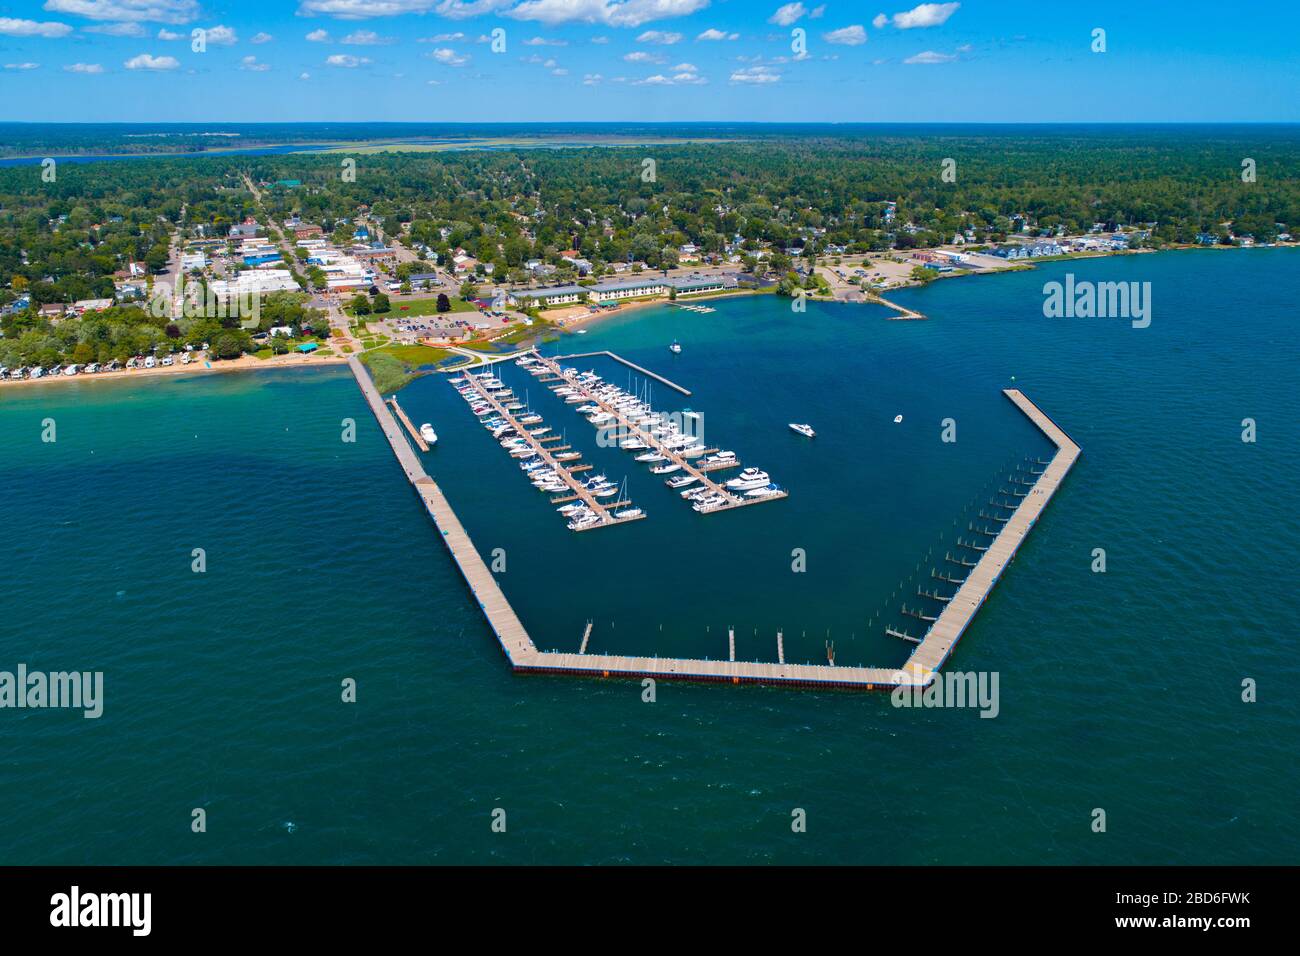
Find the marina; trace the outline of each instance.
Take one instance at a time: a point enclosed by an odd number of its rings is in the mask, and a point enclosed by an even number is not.
[[[463,387],[462,396],[471,402],[476,397],[485,405],[473,406],[472,411],[488,406],[498,417],[485,424],[499,422],[492,434],[513,457],[521,459],[521,469],[527,474],[536,471],[533,483],[539,490],[562,496],[550,500],[567,519],[569,530],[584,531],[645,518],[644,512],[636,508],[620,492],[615,502],[607,504],[598,499],[607,496],[607,483],[575,478],[575,474],[590,469],[589,465],[565,463],[570,460],[567,445],[548,448],[548,442],[563,440],[561,436],[548,436],[548,426],[530,428],[510,411],[499,396],[509,394],[508,390],[490,388],[500,382],[486,372],[453,379],[451,384]],[[539,419],[540,415],[523,415],[524,419]]]
[[[756,469],[748,469],[738,478],[720,484],[707,476],[708,471],[739,466],[739,459],[716,457],[697,466],[690,460],[695,450],[690,444],[700,444],[698,437],[683,434],[675,428],[660,428],[662,417],[657,418],[648,405],[615,386],[603,382],[591,372],[579,373],[541,355],[527,360],[535,374],[548,376],[543,381],[562,383],[550,386],[556,390],[564,389],[580,396],[589,403],[579,408],[592,409],[587,420],[603,431],[606,440],[611,434],[621,437],[620,446],[627,450],[644,451],[637,459],[652,464],[652,474],[669,474],[681,471],[699,484],[681,494],[692,502],[692,509],[701,514],[710,514],[788,497],[788,492],[771,482],[767,474]],[[707,457],[708,449],[698,452]]]
[[[834,664],[834,645],[827,641],[827,664],[787,664],[781,630],[773,635],[776,662],[736,660],[734,629],[729,628],[725,659],[667,657],[588,653],[593,624],[589,618],[573,652],[541,651],[534,644],[440,490],[420,464],[392,414],[357,360],[351,359],[350,366],[408,478],[420,496],[515,671],[609,677],[658,677],[734,683],[763,683],[790,686],[889,689],[902,685],[925,686],[931,683],[1081,453],[1078,445],[1018,389],[1004,389],[1004,394],[1058,449],[1030,484],[1030,488],[975,561],[952,561],[971,570],[963,579],[931,572],[935,579],[958,585],[951,597],[918,590],[918,597],[937,599],[943,608],[936,615],[905,607],[905,613],[929,625],[920,637],[889,626],[886,634],[914,645],[910,656],[901,667],[846,666]],[[613,523],[632,518],[617,518],[572,476],[565,477],[572,496]],[[576,389],[577,376],[538,356],[522,363],[538,363],[542,374]],[[482,380],[466,376],[479,397],[507,421],[518,424]],[[721,488],[676,454],[671,461],[707,487]],[[538,438],[528,436],[532,451],[564,473]],[[653,437],[632,425],[632,434]]]

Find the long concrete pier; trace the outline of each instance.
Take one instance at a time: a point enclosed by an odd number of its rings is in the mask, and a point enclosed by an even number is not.
[[[541,652],[535,646],[440,489],[428,475],[360,362],[352,356],[348,363],[406,475],[421,498],[514,671],[607,677],[685,679],[725,682],[888,690],[901,685],[925,685],[931,682],[1080,453],[1079,446],[1017,389],[1004,392],[1056,445],[1057,452],[995,540],[901,668],[785,664],[782,634],[777,635],[778,663],[593,654],[585,653],[591,629],[589,622],[578,653]]]
[[[936,672],[946,661],[954,648],[1077,459],[1081,450],[1074,441],[1018,389],[1005,389],[1004,393],[1057,447],[1056,453],[999,531],[960,586],[921,640],[905,666],[925,672]]]
[[[506,655],[513,665],[527,661],[537,653],[532,641],[440,489],[424,470],[419,458],[406,440],[363,365],[356,356],[350,356],[348,363],[369,405],[407,477],[421,499]]]

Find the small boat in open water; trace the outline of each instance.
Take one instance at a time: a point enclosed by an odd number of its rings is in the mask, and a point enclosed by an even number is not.
[[[809,438],[813,438],[816,434],[813,428],[809,424],[789,423],[788,427],[792,430]]]

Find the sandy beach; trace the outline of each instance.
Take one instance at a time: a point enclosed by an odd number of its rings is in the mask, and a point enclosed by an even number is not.
[[[237,359],[214,361],[199,360],[188,365],[157,366],[153,368],[120,369],[116,371],[72,376],[47,376],[36,379],[8,380],[0,381],[0,389],[15,387],[71,382],[94,381],[119,381],[164,376],[191,375],[267,369],[315,367],[346,363],[346,356],[334,355],[320,357],[290,354],[262,359],[246,354]]]

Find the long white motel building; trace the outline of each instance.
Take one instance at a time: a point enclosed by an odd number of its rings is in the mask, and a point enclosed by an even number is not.
[[[667,296],[674,290],[680,296],[722,291],[730,286],[720,277],[691,277],[687,278],[656,278],[640,280],[600,282],[589,286],[570,285],[516,292],[519,298],[533,298],[549,307],[586,301],[600,303],[660,295]]]

